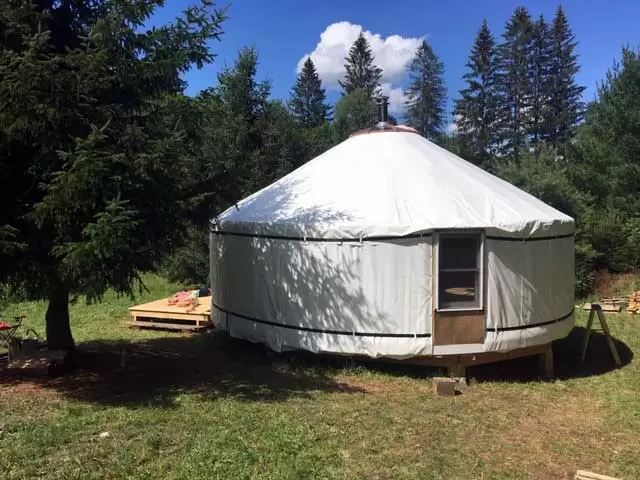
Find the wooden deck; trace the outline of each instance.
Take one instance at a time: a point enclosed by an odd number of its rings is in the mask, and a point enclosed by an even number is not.
[[[193,311],[186,307],[168,305],[168,298],[158,300],[139,305],[129,308],[131,320],[128,322],[129,326],[162,329],[190,331],[197,331],[211,327],[211,319],[210,315],[211,303],[211,297],[200,297],[199,304]]]

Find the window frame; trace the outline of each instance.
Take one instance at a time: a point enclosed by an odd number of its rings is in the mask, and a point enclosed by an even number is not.
[[[478,312],[484,310],[485,284],[484,278],[485,274],[485,232],[482,230],[459,230],[457,231],[442,231],[436,233],[435,263],[434,261],[435,271],[433,273],[435,280],[435,303],[437,312]],[[454,307],[444,307],[440,305],[440,275],[441,271],[440,266],[440,244],[443,239],[459,237],[474,238],[478,240],[479,246],[477,253],[477,269],[449,269],[452,271],[477,271],[477,279],[476,290],[478,293],[478,302],[476,306]]]

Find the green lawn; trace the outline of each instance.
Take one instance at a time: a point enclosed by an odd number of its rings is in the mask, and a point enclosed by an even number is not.
[[[91,368],[47,381],[0,379],[0,479],[42,478],[51,479],[131,478],[158,479],[325,479],[486,479],[573,478],[569,474],[579,468],[628,479],[640,479],[640,361],[630,353],[640,351],[640,317],[608,315],[610,325],[626,364],[616,370],[602,337],[595,337],[587,364],[581,366],[576,359],[581,329],[555,345],[557,371],[561,379],[549,384],[535,380],[536,359],[525,359],[468,371],[479,383],[457,398],[433,396],[429,376],[434,374],[415,367],[371,365],[324,360],[304,355],[275,355],[258,346],[232,340],[218,333],[196,335],[130,330],[125,325],[131,300],[107,295],[101,305],[87,306],[80,302],[72,308],[73,331],[83,349],[93,352]],[[27,313],[29,325],[43,332],[44,303],[10,305],[7,314]],[[150,293],[138,301],[164,297],[178,288],[156,278],[149,278]],[[124,345],[126,363],[121,366]]]

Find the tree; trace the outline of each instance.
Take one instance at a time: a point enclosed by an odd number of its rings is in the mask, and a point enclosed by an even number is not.
[[[585,87],[577,84],[574,77],[580,70],[575,51],[577,44],[563,9],[559,5],[550,32],[551,36],[549,78],[549,107],[547,112],[546,123],[548,127],[548,140],[552,142],[561,153],[565,152],[568,142],[575,134],[577,126],[583,117],[584,106],[581,100]]]
[[[0,201],[3,206],[0,223],[11,227],[20,252],[0,258],[0,280],[47,299],[46,331],[49,348],[74,348],[68,309],[70,295],[85,294],[88,300],[98,299],[107,288],[131,295],[141,272],[155,269],[163,255],[179,241],[185,224],[183,218],[193,200],[194,183],[193,158],[184,150],[185,133],[178,112],[190,109],[181,94],[186,86],[180,75],[193,66],[200,67],[213,59],[207,43],[220,37],[224,15],[210,0],[203,0],[174,22],[143,31],[142,27],[162,1],[114,1],[75,2],[47,0],[38,2],[3,2],[0,6],[0,23],[4,32],[0,40],[0,150],[3,167]]]
[[[260,120],[264,115],[267,108],[271,87],[268,82],[256,80],[258,53],[254,48],[244,48],[239,54],[237,60],[232,68],[226,68],[218,77],[219,84],[214,93],[219,96],[222,102],[224,112],[217,128],[211,132],[210,137],[219,144],[218,148],[224,152],[226,168],[225,187],[232,190],[226,194],[228,201],[236,201],[258,189],[263,183],[260,177],[260,153],[263,143]]]
[[[308,57],[305,62],[301,71],[298,75],[296,83],[293,88],[289,102],[289,108],[299,124],[305,128],[314,128],[320,126],[329,119],[330,107],[326,102],[326,93],[324,89],[319,75],[310,57]]]
[[[585,290],[589,288],[593,279],[592,272],[603,269],[613,272],[631,271],[640,267],[640,222],[638,215],[640,204],[637,194],[640,188],[640,166],[637,161],[640,153],[640,52],[626,48],[622,51],[622,60],[608,71],[604,80],[598,87],[597,99],[588,106],[584,123],[577,130],[577,134],[564,148],[563,156],[567,158],[568,171],[572,185],[586,198],[588,207],[576,217],[577,266],[590,273],[583,282]]]
[[[469,71],[463,76],[468,86],[460,92],[461,98],[455,101],[455,111],[457,132],[460,142],[464,144],[469,155],[467,159],[484,168],[489,168],[493,153],[497,145],[495,126],[497,114],[497,101],[495,89],[496,75],[496,51],[495,40],[485,20],[477,34],[467,66]]]
[[[165,264],[165,272],[171,279],[192,284],[206,282],[209,274],[208,249],[209,218],[248,195],[275,181],[308,160],[312,147],[308,138],[317,128],[301,129],[297,120],[281,102],[269,100],[270,84],[256,79],[258,52],[252,48],[243,48],[233,66],[224,70],[219,76],[219,86],[202,91],[194,101],[198,107],[199,132],[189,145],[196,145],[196,156],[199,160],[199,177],[217,188],[202,201],[202,214],[195,210],[189,217],[189,228],[182,246],[175,251]]]
[[[591,103],[588,107],[584,125],[580,128],[570,151],[575,165],[574,180],[581,190],[592,193],[595,207],[604,210],[614,211],[627,217],[637,216],[640,209],[640,200],[637,194],[640,189],[640,140],[640,52],[625,47],[622,53],[622,60],[607,72],[605,79],[598,87],[597,100]]]
[[[533,25],[528,11],[523,7],[518,7],[506,25],[503,37],[504,43],[499,46],[498,51],[499,65],[497,79],[497,87],[499,108],[498,117],[498,129],[500,136],[500,155],[509,156],[517,160],[526,144],[530,113],[532,94],[529,75],[530,60],[532,56],[532,43]]]
[[[343,89],[343,94],[349,94],[358,89],[364,90],[370,98],[379,96],[382,73],[382,69],[378,67],[374,64],[374,58],[370,46],[363,33],[361,31],[358,37],[350,49],[348,57],[345,58],[346,62],[345,66],[346,74],[344,81],[338,82]]]
[[[443,77],[444,71],[444,65],[438,58],[429,44],[423,41],[409,67],[410,84],[407,90],[406,113],[407,123],[418,130],[420,134],[434,141],[443,130],[445,122],[447,91]]]
[[[260,129],[263,139],[260,154],[260,171],[258,189],[274,182],[300,166],[308,160],[310,147],[302,130],[298,127],[296,119],[287,109],[281,101],[273,100],[268,103],[264,116],[260,122]]]
[[[345,96],[336,104],[335,111],[335,123],[334,128],[336,136],[336,143],[346,139],[350,134],[362,129],[373,127],[377,122],[377,107],[375,102],[371,97],[368,91],[361,89],[355,89]]]
[[[550,127],[549,121],[550,83],[551,41],[549,27],[541,15],[532,28],[531,47],[531,54],[529,70],[529,83],[531,87],[531,99],[527,130],[533,147],[537,149],[541,141],[548,140]]]

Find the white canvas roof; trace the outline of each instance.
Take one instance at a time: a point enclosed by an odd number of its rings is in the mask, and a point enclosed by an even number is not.
[[[329,238],[350,238],[403,236],[443,229],[483,228],[487,233],[521,237],[573,234],[573,219],[514,186],[458,157],[415,133],[400,131],[381,131],[353,136],[274,183],[241,201],[221,214],[216,221],[220,230]]]

